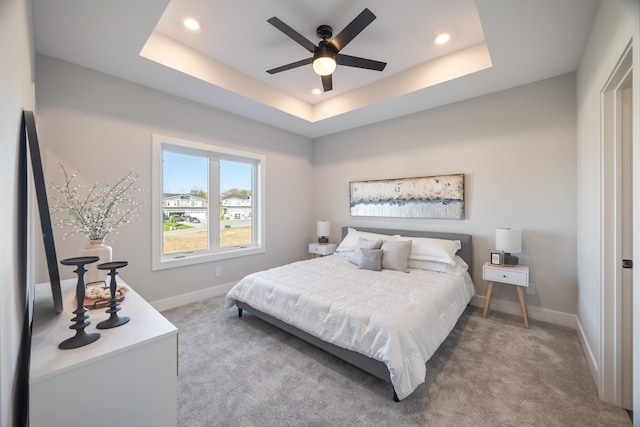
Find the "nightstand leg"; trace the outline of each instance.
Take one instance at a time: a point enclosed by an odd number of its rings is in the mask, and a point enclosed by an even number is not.
[[[493,281],[489,281],[488,283],[488,287],[483,314],[483,318],[485,318],[489,307],[492,294],[494,286],[494,282]]]
[[[528,319],[527,310],[524,297],[524,292],[522,287],[520,286],[516,286],[522,311],[523,318],[524,320],[525,328],[529,329],[529,324]]]

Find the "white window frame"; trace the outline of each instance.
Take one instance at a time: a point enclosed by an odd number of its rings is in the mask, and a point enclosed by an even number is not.
[[[197,142],[162,135],[152,134],[152,206],[151,210],[152,218],[152,270],[154,271],[258,254],[265,252],[265,156],[261,154],[243,151],[224,146]],[[228,160],[254,163],[252,178],[252,245],[219,248],[219,233],[210,232],[219,228],[220,221],[218,213],[211,215],[211,210],[218,208],[212,205],[211,193],[219,190],[218,174],[210,174],[209,181],[209,204],[208,224],[210,249],[205,251],[163,254],[163,171],[163,151],[168,148],[173,152],[202,156],[215,157]]]

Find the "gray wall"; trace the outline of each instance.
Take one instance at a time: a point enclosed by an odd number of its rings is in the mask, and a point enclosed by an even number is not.
[[[44,148],[45,168],[48,179],[61,180],[57,164],[60,160],[68,169],[79,170],[88,184],[109,181],[131,169],[140,171],[139,187],[150,188],[150,139],[153,132],[205,142],[229,141],[233,146],[263,152],[267,155],[267,254],[246,260],[233,260],[156,272],[150,272],[150,208],[144,209],[144,223],[128,225],[111,238],[115,257],[132,261],[123,276],[151,302],[237,280],[249,272],[306,257],[306,243],[313,239],[315,219],[330,219],[333,225],[332,240],[338,240],[339,227],[347,224],[458,231],[474,234],[475,283],[480,296],[485,294],[485,284],[481,279],[481,267],[494,244],[495,227],[510,226],[524,229],[521,263],[531,267],[531,279],[538,291],[526,298],[530,307],[553,311],[576,314],[575,215],[576,162],[575,81],[571,74],[319,139],[314,144],[307,139],[45,56],[37,56],[36,88],[38,103],[38,126]],[[447,173],[466,173],[466,219],[462,221],[350,218],[348,207],[348,181],[356,180],[421,176]],[[59,257],[73,256],[84,243],[83,236],[63,240],[61,230],[55,232]],[[495,301],[517,302],[516,294],[510,286],[497,287]],[[215,266],[223,266],[223,278],[214,278]],[[46,280],[46,270],[39,269],[39,279]],[[63,277],[71,277],[71,273],[62,268]]]
[[[575,75],[570,74],[318,139],[315,146],[314,186],[317,217],[329,219],[334,227],[331,238],[338,239],[339,225],[377,226],[471,233],[474,241],[474,280],[478,294],[485,295],[486,284],[482,281],[481,269],[495,243],[495,228],[503,226],[523,228],[523,252],[519,256],[521,264],[530,266],[531,281],[537,286],[536,295],[527,295],[527,304],[539,316],[553,315],[553,311],[575,314],[577,290],[576,265],[576,126]],[[380,219],[349,217],[349,181],[423,176],[465,173],[465,220]],[[497,286],[492,300],[518,301],[513,286]]]
[[[80,170],[79,179],[89,184],[111,182],[131,169],[140,173],[136,186],[151,190],[151,137],[154,133],[206,143],[223,144],[236,148],[261,153],[266,156],[266,254],[160,271],[151,272],[151,192],[144,194],[147,202],[142,214],[143,223],[125,224],[120,233],[109,236],[114,258],[127,260],[131,263],[120,275],[149,301],[157,301],[235,281],[251,272],[307,257],[307,244],[312,235],[312,143],[310,139],[191,102],[46,56],[37,55],[36,75],[37,113],[47,179],[58,182],[62,179],[57,162],[63,163],[68,170]],[[59,258],[75,256],[87,240],[81,235],[63,240],[63,231],[57,228],[54,232]],[[72,277],[72,270],[62,267],[62,277]],[[222,277],[215,278],[215,267],[222,267]],[[39,279],[46,281],[46,270],[39,269]]]
[[[18,274],[18,263],[17,208],[18,146],[22,109],[33,109],[33,50],[30,2],[25,0],[0,0],[0,57],[2,61],[0,68],[0,176],[0,198],[3,202],[3,207],[0,211],[0,223],[3,227],[0,233],[0,419],[0,426],[11,426],[15,415],[12,409],[13,392],[21,328],[24,312],[23,297],[18,290],[23,284]]]

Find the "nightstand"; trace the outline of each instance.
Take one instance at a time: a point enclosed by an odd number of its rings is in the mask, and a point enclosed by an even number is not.
[[[309,243],[309,252],[315,256],[324,256],[333,254],[337,248],[337,244],[333,243]]]
[[[488,289],[483,314],[483,318],[485,318],[489,307],[493,291],[494,283],[496,282],[508,284],[516,286],[524,321],[525,327],[529,328],[528,318],[523,288],[529,286],[529,267],[520,265],[512,266],[505,266],[493,265],[486,261],[483,267],[483,279],[488,281]]]

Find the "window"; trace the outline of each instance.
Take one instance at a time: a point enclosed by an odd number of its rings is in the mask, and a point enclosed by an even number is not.
[[[264,156],[225,147],[187,141],[158,135],[153,135],[153,170],[152,219],[153,270],[157,270],[254,254],[264,252],[263,196],[264,170]]]

